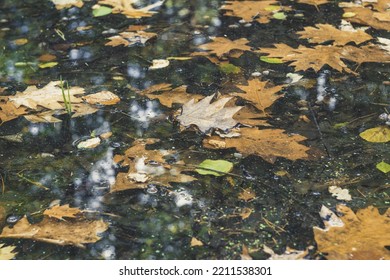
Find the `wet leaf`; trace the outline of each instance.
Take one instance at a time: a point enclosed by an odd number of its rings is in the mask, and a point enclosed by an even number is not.
[[[80,149],[92,149],[100,145],[101,144],[101,140],[100,137],[94,137],[80,142],[77,144],[77,148]]]
[[[65,204],[67,205],[56,205],[44,211],[43,214],[49,217],[58,219],[59,220],[65,220],[63,219],[64,217],[69,218],[77,218],[78,215],[82,214],[82,211],[78,208],[73,208],[69,207],[69,204]]]
[[[372,206],[358,210],[355,214],[351,209],[344,205],[337,205],[337,212],[340,213],[339,218],[344,225],[338,226],[327,225],[324,229],[313,227],[314,235],[319,251],[325,254],[325,257],[330,260],[379,260],[381,259],[390,260],[390,251],[385,247],[390,245],[390,212],[389,208],[382,216],[379,212],[378,209]]]
[[[251,260],[253,259],[251,255],[250,257],[250,253],[248,247],[245,245],[242,246],[242,251],[240,255],[242,261],[243,260]]]
[[[243,38],[237,39],[233,41],[227,38],[223,37],[216,37],[213,41],[208,43],[197,46],[197,48],[198,48],[208,52],[204,54],[214,54],[218,57],[226,56],[227,55],[233,50],[239,50],[243,51],[247,50],[248,51],[252,49],[246,44],[250,42],[245,38]],[[201,53],[195,53],[198,55]]]
[[[194,237],[192,237],[191,241],[191,245],[190,245],[191,247],[202,246],[204,245],[203,242]]]
[[[390,172],[390,164],[387,163],[383,161],[379,163],[376,166],[377,169],[386,174],[386,173]]]
[[[275,162],[277,157],[283,157],[291,160],[304,159],[308,158],[307,152],[310,148],[298,143],[305,140],[306,138],[300,135],[287,135],[283,129],[264,129],[260,130],[256,128],[241,128],[241,137],[224,139],[216,136],[209,137],[204,139],[203,143],[206,148],[216,149],[217,148],[208,144],[210,140],[217,140],[225,143],[227,148],[235,148],[245,156],[252,155],[256,155],[271,163]]]
[[[51,0],[55,6],[58,10],[65,8],[70,8],[68,7],[74,6],[80,8],[84,5],[83,1],[81,0]]]
[[[332,195],[332,196],[336,197],[336,199],[340,200],[349,201],[353,199],[349,193],[348,189],[343,189],[339,187],[335,186],[329,186],[328,190]]]
[[[108,7],[104,6],[96,5],[91,8],[93,8],[92,13],[94,17],[98,17],[105,16],[112,13],[112,9]]]
[[[211,104],[211,101],[215,95],[212,95],[207,97],[196,103],[194,99],[191,100],[183,105],[182,111],[181,115],[176,118],[179,120],[182,126],[187,127],[191,125],[196,125],[201,132],[206,133],[210,130],[214,128],[218,128],[222,130],[232,129],[237,123],[232,117],[238,111],[242,108],[237,106],[233,107],[224,107],[227,102],[232,98],[230,97],[226,97],[218,99]]]
[[[163,59],[155,59],[152,61],[152,65],[149,68],[149,70],[161,69],[162,68],[168,67],[170,63],[169,60]]]
[[[182,86],[174,88],[173,89],[171,84],[158,84],[141,91],[136,91],[139,95],[146,96],[153,100],[158,99],[161,104],[167,107],[172,108],[174,104],[183,104],[188,102],[193,99],[197,102],[205,96],[198,94],[193,94],[187,93],[187,86]]]
[[[368,41],[374,38],[361,29],[357,30],[349,31],[340,30],[336,28],[329,24],[317,24],[316,27],[305,27],[304,31],[297,32],[297,34],[301,35],[300,38],[304,39],[308,39],[310,43],[314,43],[318,44],[323,43],[329,41],[333,41],[333,44],[341,46],[345,45],[350,42],[354,42],[358,44]]]
[[[214,160],[206,159],[201,163],[199,164],[197,169],[195,169],[195,171],[202,175],[206,175],[223,176],[230,172],[233,168],[233,163],[230,162],[225,160]]]
[[[240,193],[238,197],[240,199],[245,201],[246,202],[253,200],[255,197],[256,199],[256,195],[254,191],[248,188],[247,189],[243,189]]]
[[[297,250],[287,247],[285,252],[283,254],[279,255],[275,253],[272,249],[265,245],[263,247],[264,252],[270,255],[272,255],[267,259],[270,260],[303,260],[305,256],[309,255],[308,254],[308,250],[303,251]]]
[[[14,44],[20,46],[24,45],[28,43],[28,39],[24,38],[19,38],[21,39],[17,39],[13,41]]]
[[[248,80],[248,85],[236,85],[237,87],[245,92],[245,94],[238,94],[234,93],[234,95],[241,97],[246,100],[250,101],[257,109],[264,113],[264,116],[266,116],[265,111],[268,108],[273,105],[274,102],[283,96],[283,94],[275,94],[282,90],[283,86],[277,86],[273,87],[266,81],[261,81],[257,79]]]
[[[94,104],[103,105],[112,105],[117,104],[120,100],[120,98],[116,95],[113,93],[109,91],[100,91],[100,92],[93,94],[86,95],[82,97],[82,101],[83,100],[89,104],[91,104],[96,105]]]
[[[282,6],[278,1],[274,0],[264,1],[225,1],[225,5],[220,8],[224,11],[224,15],[228,16],[232,16],[241,18],[247,22],[256,21],[260,23],[269,23],[273,16],[276,11],[287,11],[291,8]]]
[[[254,211],[254,209],[248,208],[246,207],[242,209],[239,214],[243,220],[249,218],[249,217]]]
[[[287,16],[285,13],[281,12],[278,12],[273,14],[273,18],[280,20],[284,20],[288,17]]]
[[[309,5],[313,5],[317,7],[317,6],[329,3],[329,0],[297,0],[298,3],[309,4]]]
[[[267,63],[274,64],[281,64],[285,62],[283,60],[279,58],[275,58],[264,56],[260,56],[260,60]]]
[[[126,46],[145,45],[146,42],[151,39],[157,36],[157,33],[147,32],[143,30],[148,28],[148,26],[143,26],[142,29],[131,31],[131,30],[119,33],[119,35],[116,35],[108,38],[110,41],[105,44],[106,46],[110,46],[114,47],[122,45]]]
[[[12,251],[17,247],[15,246],[4,246],[4,244],[0,243],[0,260],[10,260],[14,258],[14,257],[18,254]]]
[[[241,72],[241,68],[229,63],[221,63],[219,66],[222,72],[224,72],[226,74],[237,74]]]
[[[40,63],[39,62],[38,67],[42,69],[46,68],[50,68],[54,67],[58,65],[58,62],[48,62],[44,63]]]
[[[367,141],[377,143],[384,143],[390,141],[390,128],[387,126],[380,126],[374,128],[368,129],[359,134],[361,138],[362,138]]]
[[[112,13],[119,13],[124,15],[129,18],[133,18],[137,19],[145,17],[149,17],[153,16],[156,12],[155,13],[154,9],[160,7],[163,3],[165,1],[158,1],[154,3],[141,8],[134,8],[133,4],[135,4],[139,2],[136,0],[125,0],[127,1],[119,0],[99,0],[97,4],[111,6],[112,8]]]
[[[98,234],[102,233],[108,229],[108,224],[102,220],[89,220],[79,217],[81,218],[64,221],[44,216],[43,220],[38,223],[30,224],[26,216],[25,216],[17,222],[12,228],[8,227],[4,228],[0,236],[0,238],[6,238],[29,239],[61,245],[71,245],[84,248],[84,244],[90,243],[94,243],[101,239],[101,238]]]

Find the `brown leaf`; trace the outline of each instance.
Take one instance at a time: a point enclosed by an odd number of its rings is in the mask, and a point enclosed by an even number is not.
[[[10,260],[14,258],[17,254],[18,253],[13,252],[16,247],[17,246],[4,246],[4,244],[0,243],[0,260]]]
[[[198,246],[202,246],[204,245],[203,242],[194,237],[192,237],[191,241],[191,245],[189,246],[193,247]]]
[[[188,102],[193,99],[197,101],[205,97],[199,94],[193,94],[187,93],[187,86],[184,85],[176,88],[172,89],[170,84],[161,84],[161,88],[159,85],[155,85],[144,90],[136,92],[142,96],[146,96],[151,100],[158,99],[161,104],[167,107],[172,108],[173,104],[183,104]],[[153,89],[157,89],[154,92]]]
[[[264,0],[260,1],[225,1],[225,6],[224,4],[220,9],[225,10],[224,15],[228,16],[232,16],[241,18],[247,22],[257,21],[260,23],[268,23],[273,17],[274,12],[285,10],[291,10],[287,7],[281,6],[279,2],[275,0]]]
[[[348,60],[358,63],[359,65],[363,63],[370,62],[386,63],[390,63],[390,54],[378,46],[377,45],[369,44],[358,48],[350,45],[344,46],[341,52],[342,57]]]
[[[129,18],[136,18],[136,19],[144,17],[149,17],[153,16],[156,12],[151,10],[157,7],[160,7],[164,1],[158,1],[153,4],[146,6],[142,8],[134,8],[133,4],[139,1],[131,0],[99,0],[98,4],[105,5],[107,5],[113,7],[112,12],[115,13],[120,13],[124,15]]]
[[[201,132],[206,133],[211,129],[216,128],[223,130],[232,129],[237,123],[232,117],[238,111],[242,108],[237,106],[233,107],[224,107],[227,102],[232,98],[228,97],[221,98],[212,103],[210,103],[214,96],[212,95],[207,97],[196,103],[195,104],[195,99],[193,99],[183,105],[181,115],[176,118],[179,120],[182,126],[187,127],[191,125],[196,125]]]
[[[50,218],[45,216],[41,222],[34,224],[30,224],[26,216],[25,216],[17,222],[12,228],[8,227],[4,228],[0,236],[0,238],[13,238],[30,239],[38,241],[51,243],[59,245],[72,245],[83,248],[85,243],[94,243],[101,239],[98,234],[108,230],[108,224],[101,220],[92,221],[84,219],[74,219],[70,221],[63,221]]]
[[[245,201],[246,202],[253,200],[255,197],[256,199],[256,195],[254,191],[248,188],[247,189],[243,189],[240,193],[238,197],[240,199]]]
[[[120,98],[116,95],[109,91],[101,91],[99,92],[94,94],[90,94],[82,97],[83,100],[89,104],[91,104],[96,105],[94,104],[103,105],[113,105],[119,102],[120,100]]]
[[[242,253],[240,254],[241,258],[241,260],[251,260],[253,259],[252,256],[250,256],[248,247],[245,245],[243,245],[242,248]]]
[[[380,215],[378,209],[372,206],[358,210],[355,214],[351,209],[344,205],[337,205],[337,212],[340,213],[339,218],[343,224],[339,224],[335,226],[329,225],[324,229],[313,227],[314,235],[319,251],[326,254],[325,257],[331,260],[378,260],[382,259],[390,260],[390,251],[385,247],[390,245],[390,208],[382,215]]]
[[[84,2],[81,0],[51,0],[55,6],[57,10],[58,10],[71,7],[72,6],[74,6],[80,8],[84,5]]]
[[[307,152],[310,148],[298,143],[300,142],[306,139],[306,138],[300,135],[287,135],[283,129],[264,129],[260,130],[255,128],[241,128],[241,137],[235,138],[228,138],[224,139],[216,136],[209,137],[204,139],[203,143],[206,148],[211,148],[215,149],[215,147],[209,146],[208,141],[213,140],[224,141],[226,144],[226,148],[235,148],[245,156],[250,155],[257,155],[261,157],[265,160],[271,163],[274,163],[277,157],[283,157],[291,160],[304,159],[308,159],[308,155]]]
[[[54,218],[61,220],[65,220],[63,219],[64,217],[71,218],[75,218],[83,212],[78,208],[70,208],[68,203],[65,205],[59,206],[61,205],[56,205],[44,211],[43,214],[49,217]]]
[[[197,46],[197,48],[207,51],[207,54],[214,54],[219,57],[221,57],[225,55],[227,55],[233,50],[239,50],[243,51],[252,49],[246,44],[250,42],[245,38],[241,38],[233,41],[227,38],[223,37],[216,37],[212,42],[204,44]],[[196,53],[197,56],[201,53]]]
[[[236,85],[239,89],[243,90],[246,94],[233,94],[239,96],[246,100],[250,101],[257,109],[261,111],[265,114],[265,110],[271,106],[275,101],[284,96],[280,94],[276,94],[284,87],[282,86],[269,87],[267,81],[259,81],[258,79],[248,80],[248,85]]]
[[[317,7],[320,5],[326,4],[329,3],[329,0],[297,0],[298,3],[308,4],[309,5],[313,5]]]
[[[239,214],[243,220],[249,218],[250,214],[251,215],[254,210],[250,208],[244,207],[246,208],[243,208]]]
[[[115,47],[120,45],[129,46],[137,45],[138,44],[143,45],[149,40],[157,36],[157,34],[155,33],[150,32],[146,32],[142,30],[136,31],[130,32],[132,31],[127,31],[119,33],[119,35],[116,35],[108,38],[110,41],[105,44],[107,46],[111,46]]]
[[[9,102],[8,101],[8,97],[4,97],[0,96],[0,123],[3,123],[9,121],[27,113],[27,109],[23,107],[21,107],[17,108],[13,103]]]
[[[333,45],[343,46],[350,42],[355,42],[356,44],[360,44],[366,41],[373,39],[374,38],[361,29],[352,31],[346,31],[340,30],[328,24],[317,24],[316,27],[305,27],[304,31],[297,32],[297,34],[301,35],[300,38],[309,39],[309,43],[315,43],[320,44],[329,41],[334,41]]]
[[[264,252],[270,255],[272,255],[267,259],[270,260],[300,260],[304,259],[304,257],[308,255],[308,250],[302,251],[297,250],[287,247],[285,253],[284,253],[280,255],[276,254],[272,249],[265,245],[263,247]]]

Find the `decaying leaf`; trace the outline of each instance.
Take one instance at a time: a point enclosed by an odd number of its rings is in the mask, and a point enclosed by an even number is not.
[[[375,127],[375,128],[368,129],[360,133],[360,137],[369,142],[380,143],[390,142],[390,129],[389,127],[384,125],[384,126]]]
[[[307,249],[304,251],[297,250],[287,247],[285,253],[284,253],[280,255],[276,254],[272,249],[265,245],[263,247],[264,252],[270,255],[272,255],[267,259],[270,260],[303,260],[305,256],[309,255],[308,254],[308,250]]]
[[[337,212],[340,213],[339,218],[344,224],[340,226],[333,226],[329,225],[324,229],[313,227],[314,235],[319,251],[325,254],[326,258],[332,260],[390,260],[390,251],[385,247],[390,245],[390,208],[382,216],[379,212],[378,209],[372,206],[358,210],[355,214],[351,209],[344,205],[336,205]]]
[[[203,242],[194,237],[192,237],[191,241],[191,245],[190,245],[191,247],[202,246],[204,245]]]
[[[181,115],[176,118],[180,121],[182,126],[187,127],[191,125],[196,125],[201,132],[206,133],[210,130],[214,128],[218,128],[222,130],[232,129],[238,122],[232,118],[234,114],[242,108],[238,106],[230,107],[224,107],[227,102],[232,98],[228,97],[221,98],[217,100],[212,103],[211,102],[215,95],[212,95],[207,97],[196,103],[194,99],[191,100],[183,105]]]
[[[148,32],[144,31],[150,26],[131,26],[125,31],[118,34],[120,35],[116,35],[108,38],[110,41],[105,44],[107,46],[111,46],[115,47],[121,45],[128,46],[141,45],[145,45],[146,42],[151,39],[157,36],[157,34],[152,32]]]
[[[237,85],[237,87],[245,92],[245,94],[233,94],[243,98],[244,99],[249,101],[259,110],[266,116],[265,110],[271,106],[275,101],[284,96],[281,94],[276,94],[284,87],[282,86],[269,87],[267,81],[259,81],[258,79],[248,80],[248,85]]]
[[[247,22],[256,21],[260,23],[269,23],[273,17],[274,13],[282,11],[290,10],[290,8],[282,6],[278,1],[274,0],[264,0],[260,1],[225,1],[225,4],[220,9],[225,10],[224,15],[228,16],[232,16],[241,18]]]
[[[167,107],[171,108],[175,104],[183,104],[188,102],[193,99],[197,102],[205,96],[198,94],[193,94],[187,93],[187,86],[183,85],[175,88],[171,88],[171,84],[158,84],[141,91],[137,91],[137,93],[143,96],[146,96],[151,99],[158,99],[161,104]]]
[[[119,13],[124,15],[129,18],[136,18],[136,19],[145,17],[149,17],[153,16],[156,12],[155,13],[154,9],[160,7],[163,3],[165,1],[158,1],[153,4],[151,4],[142,8],[134,8],[133,4],[134,4],[139,1],[133,0],[99,0],[98,4],[105,5],[107,5],[113,7],[112,12],[115,13]]]
[[[26,216],[25,216],[17,222],[13,227],[5,227],[0,235],[0,238],[15,238],[30,239],[38,241],[51,243],[59,245],[71,245],[83,248],[86,243],[94,243],[101,239],[101,238],[98,234],[102,233],[108,229],[108,224],[102,220],[88,220],[82,217],[75,219],[64,221],[44,216],[43,220],[38,223],[30,224]]]
[[[0,116],[1,122],[5,122],[21,116],[23,116],[30,121],[35,122],[57,122],[61,121],[53,116],[55,114],[62,114],[66,113],[65,104],[60,81],[52,81],[42,88],[38,88],[35,86],[28,86],[24,92],[18,92],[13,96],[0,96]],[[93,106],[94,104],[107,105],[111,105],[116,104],[120,100],[118,96],[108,91],[104,91],[97,93],[88,95],[84,95],[85,91],[83,88],[75,86],[69,88],[69,98],[68,92],[65,88],[65,96],[71,105],[73,115],[71,117],[76,117],[93,113],[97,111],[98,107]]]
[[[16,247],[17,246],[4,246],[4,244],[0,243],[0,260],[10,260],[14,258],[17,254],[18,253],[13,252]]]
[[[213,41],[208,43],[197,46],[199,49],[206,51],[206,55],[210,54],[214,54],[218,57],[226,56],[233,50],[247,51],[251,50],[251,47],[246,44],[250,42],[245,38],[243,38],[237,39],[233,41],[227,38],[223,37],[217,37],[213,39]],[[199,53],[195,53],[196,55],[200,55],[201,53],[197,52]]]
[[[49,217],[54,218],[61,220],[65,220],[63,219],[64,217],[69,218],[75,218],[83,212],[78,208],[73,208],[69,207],[69,204],[65,204],[67,205],[56,205],[44,211],[43,214]]]
[[[349,201],[353,199],[349,193],[348,189],[343,189],[339,187],[335,186],[329,186],[328,191],[335,197],[339,200]]]
[[[256,195],[254,191],[248,188],[247,189],[243,189],[240,193],[238,197],[240,199],[245,201],[246,202],[253,200],[255,197],[256,199]]]
[[[110,187],[110,192],[116,192],[125,190],[146,188],[150,184],[155,184],[169,186],[173,182],[190,182],[195,180],[194,177],[181,173],[184,168],[178,164],[174,167],[166,163],[165,157],[174,153],[172,150],[164,150],[160,149],[154,150],[145,149],[147,145],[156,143],[159,140],[150,138],[148,139],[139,139],[133,142],[133,146],[126,150],[124,157],[121,160],[123,166],[129,166],[129,171],[126,173],[119,173],[116,178],[116,182]]]
[[[261,157],[265,160],[271,163],[275,162],[277,157],[283,157],[291,160],[304,159],[308,158],[307,152],[310,148],[298,143],[305,140],[306,138],[300,135],[287,135],[283,129],[266,129],[260,130],[256,128],[241,128],[241,137],[233,138],[225,138],[225,139],[215,136],[209,137],[204,139],[203,143],[206,148],[217,149],[209,144],[209,140],[216,140],[225,142],[227,148],[235,148],[245,156],[250,155],[257,155]]]
[[[55,6],[57,10],[63,9],[64,8],[68,8],[72,6],[74,6],[80,8],[84,5],[84,2],[81,0],[51,0]]]
[[[298,3],[300,3],[316,6],[318,9],[318,6],[329,3],[329,0],[297,0]]]
[[[250,253],[248,247],[244,244],[242,247],[242,251],[240,255],[242,261],[243,260],[251,260],[253,259],[251,255],[250,257]]]
[[[254,211],[253,209],[245,207],[246,208],[241,209],[240,213],[239,214],[243,220],[249,218],[249,217]]]
[[[340,30],[329,24],[317,24],[316,27],[305,27],[304,31],[300,31],[296,33],[302,36],[299,38],[309,39],[309,43],[315,43],[320,44],[329,41],[333,41],[333,45],[343,46],[350,42],[355,42],[356,44],[360,44],[374,38],[361,29],[348,31]]]

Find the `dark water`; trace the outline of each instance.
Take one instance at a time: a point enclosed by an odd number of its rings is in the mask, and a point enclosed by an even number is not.
[[[280,157],[273,165],[256,156],[239,157],[234,150],[209,150],[202,147],[204,135],[194,130],[181,132],[177,123],[171,120],[174,110],[139,95],[133,90],[167,82],[175,86],[188,85],[188,92],[208,95],[224,90],[226,84],[237,83],[259,72],[264,79],[281,85],[286,79],[286,74],[295,70],[285,64],[270,64],[260,61],[258,54],[247,52],[239,58],[231,58],[230,62],[242,68],[241,74],[226,74],[217,66],[204,57],[196,57],[190,60],[172,60],[168,68],[148,70],[152,60],[170,57],[187,56],[196,50],[196,46],[208,41],[209,36],[225,36],[231,39],[247,38],[253,48],[268,47],[275,43],[285,43],[293,47],[303,43],[294,32],[317,23],[339,24],[342,12],[335,3],[323,6],[318,12],[315,7],[283,1],[294,8],[284,21],[273,19],[267,24],[240,23],[238,18],[223,16],[219,9],[223,1],[166,1],[154,17],[134,20],[119,14],[95,18],[90,9],[96,1],[89,1],[81,8],[55,9],[50,1],[15,1],[1,0],[0,8],[0,87],[7,88],[2,95],[12,95],[30,85],[43,86],[62,77],[71,86],[80,86],[91,92],[109,90],[121,97],[121,102],[112,106],[106,106],[94,114],[70,119],[65,115],[58,116],[63,122],[34,124],[21,117],[0,125],[0,136],[22,134],[23,142],[13,142],[0,139],[0,168],[4,189],[0,196],[0,205],[6,210],[6,217],[28,215],[33,222],[41,216],[33,214],[47,209],[53,200],[91,211],[109,223],[109,228],[98,242],[81,249],[71,246],[60,246],[22,239],[2,239],[2,243],[17,246],[17,259],[239,259],[244,245],[252,249],[252,257],[258,259],[269,258],[262,250],[264,244],[282,254],[287,246],[301,250],[313,246],[308,258],[322,258],[316,253],[312,227],[323,225],[318,213],[322,204],[332,209],[340,202],[327,191],[332,184],[348,189],[353,199],[345,204],[355,210],[372,204],[383,211],[390,205],[388,176],[374,168],[379,161],[390,161],[388,143],[376,144],[363,141],[359,136],[359,132],[380,124],[377,117],[389,107],[389,86],[382,83],[390,79],[390,67],[380,63],[364,64],[359,67],[358,76],[342,74],[334,70],[301,73],[313,86],[292,85],[283,90],[285,95],[272,106],[270,124],[307,137],[305,145],[311,147],[314,159],[291,161]],[[177,150],[179,157],[195,164],[205,159],[224,159],[234,163],[233,176],[215,177],[196,175],[197,181],[169,186],[150,186],[146,189],[126,191],[110,194],[109,189],[119,171],[113,160],[114,155],[123,153],[138,138],[156,138],[162,140],[151,148]],[[149,30],[159,35],[144,46],[114,47],[105,46],[108,37],[134,24],[151,25]],[[326,104],[316,105],[316,84],[321,75],[327,75],[327,86],[335,92],[337,101],[333,109]],[[114,135],[95,149],[78,150],[73,143],[83,137],[89,137],[93,131],[111,131]],[[59,64],[54,68],[41,69],[37,67],[38,57],[46,53],[54,54]],[[244,189],[254,192],[255,198],[247,202],[238,198]],[[298,104],[303,95],[312,106],[305,112]],[[252,209],[252,214],[244,220],[239,214],[246,208]],[[372,30],[370,34],[390,38],[388,32]],[[203,246],[190,247],[193,236],[203,242]],[[29,39],[26,44],[19,46],[12,42],[21,38]],[[303,114],[313,120],[309,123],[297,120]],[[334,124],[352,122],[347,126],[335,129]],[[30,181],[38,182],[50,189],[45,190]],[[57,34],[56,29],[64,33],[65,41]],[[82,31],[76,30],[84,25],[92,28]]]

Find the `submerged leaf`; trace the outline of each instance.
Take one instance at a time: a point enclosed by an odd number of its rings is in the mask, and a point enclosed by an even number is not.
[[[137,19],[145,17],[149,17],[153,16],[156,12],[152,10],[159,7],[163,4],[164,1],[158,1],[153,4],[140,8],[134,8],[133,3],[134,5],[136,1],[132,0],[98,0],[98,4],[111,6],[112,8],[112,13],[119,13],[124,15],[129,18],[133,18]]]
[[[0,260],[10,260],[14,258],[17,254],[18,253],[13,252],[16,247],[17,246],[4,246],[4,244],[0,243]]]
[[[376,166],[377,169],[384,173],[386,173],[390,172],[390,164],[387,163],[383,161],[379,163]]]
[[[206,159],[201,163],[199,164],[197,169],[195,169],[195,171],[202,175],[206,175],[223,176],[227,173],[229,173],[233,168],[233,163],[223,160],[214,160]]]
[[[69,204],[65,204],[67,205],[56,205],[44,211],[43,214],[49,217],[54,218],[61,220],[63,220],[64,217],[71,218],[75,218],[83,212],[78,208],[73,208],[69,207]]]
[[[104,6],[97,5],[96,7],[93,7],[92,13],[94,17],[99,17],[107,15],[112,13],[112,9],[108,7]]]
[[[381,126],[369,129],[368,129],[359,134],[363,139],[370,142],[379,143],[384,143],[390,141],[390,128],[387,126]]]

